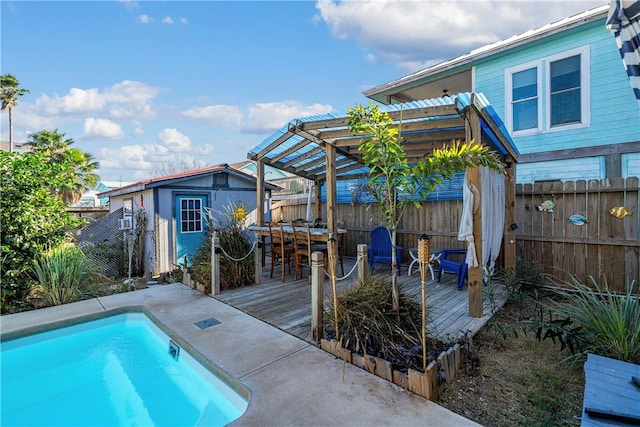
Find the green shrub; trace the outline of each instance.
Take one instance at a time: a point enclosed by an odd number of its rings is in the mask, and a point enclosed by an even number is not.
[[[58,305],[72,302],[82,299],[86,294],[95,292],[95,274],[92,266],[88,263],[84,254],[77,246],[70,244],[64,244],[51,248],[40,255],[34,260],[33,269],[33,275],[35,279],[42,288],[45,300],[48,305]]]
[[[548,338],[559,340],[563,346],[569,346],[579,356],[589,352],[637,364],[640,363],[640,296],[632,294],[633,285],[623,294],[613,292],[608,289],[603,289],[591,278],[593,287],[586,286],[575,278],[568,289],[559,289],[555,291],[561,298],[560,302],[549,308],[556,317],[546,324],[538,326],[536,332],[540,340]]]
[[[63,165],[51,163],[46,155],[41,153],[24,153],[0,151],[0,245],[2,313],[12,311],[24,303],[30,290],[30,281],[29,272],[32,261],[50,245],[56,245],[66,240],[70,232],[82,223],[80,219],[75,219],[71,213],[66,212],[64,201],[53,193],[52,188],[64,185],[65,177]]]
[[[241,204],[233,204],[225,208],[224,216],[227,221],[218,225],[217,233],[222,251],[220,255],[220,279],[221,289],[225,290],[255,284],[255,259],[253,255],[253,241],[249,236],[244,225],[246,210]],[[207,237],[193,259],[189,269],[193,279],[197,282],[203,284],[210,292],[211,276],[211,240],[212,228],[210,225]]]

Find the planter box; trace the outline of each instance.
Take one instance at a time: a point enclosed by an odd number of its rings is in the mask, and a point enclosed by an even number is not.
[[[431,400],[437,400],[441,392],[445,387],[447,383],[451,382],[463,365],[464,359],[464,353],[461,346],[457,344],[440,354],[436,361],[431,361],[424,373],[409,369],[407,374],[393,369],[390,362],[373,356],[355,354],[344,348],[335,340],[328,340],[322,339],[320,343],[321,349],[328,352],[341,359],[421,396]]]

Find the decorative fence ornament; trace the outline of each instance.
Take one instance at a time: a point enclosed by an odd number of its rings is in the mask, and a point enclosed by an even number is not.
[[[609,212],[611,215],[619,219],[623,219],[627,216],[631,216],[633,214],[630,210],[623,206],[624,207],[615,207],[610,209]]]
[[[584,225],[584,224],[589,222],[587,218],[580,214],[574,214],[568,217],[568,219],[571,224],[576,225]]]
[[[539,211],[548,212],[553,212],[553,208],[555,207],[555,203],[551,200],[546,200],[539,205],[537,207]]]

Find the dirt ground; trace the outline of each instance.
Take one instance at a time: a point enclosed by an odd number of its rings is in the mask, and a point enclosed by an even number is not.
[[[523,304],[507,303],[487,326],[474,337],[466,367],[447,388],[437,403],[457,413],[486,426],[580,426],[584,384],[583,363],[576,363],[572,366],[560,362],[570,354],[567,349],[560,351],[560,346],[548,341],[540,343],[531,332],[526,335],[522,332],[523,323],[514,321],[531,316],[533,303],[528,301]],[[510,335],[504,339],[501,333],[506,330]],[[515,338],[514,331],[518,332]]]

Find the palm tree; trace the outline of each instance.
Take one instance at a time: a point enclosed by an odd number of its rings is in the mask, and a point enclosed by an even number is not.
[[[9,152],[13,151],[13,116],[12,118],[13,107],[17,104],[18,98],[31,91],[27,89],[21,88],[19,86],[19,82],[15,76],[11,74],[5,74],[0,76],[0,98],[2,102],[1,110],[7,109],[9,114]]]
[[[67,203],[76,203],[81,197],[84,192],[96,186],[99,180],[99,176],[93,172],[99,168],[99,164],[91,155],[76,148],[69,147],[75,142],[70,138],[65,138],[65,134],[61,133],[56,130],[52,131],[43,130],[30,136],[27,144],[31,147],[34,152],[41,152],[47,155],[51,162],[62,165],[62,173],[65,177],[63,186],[52,190],[63,199]]]

